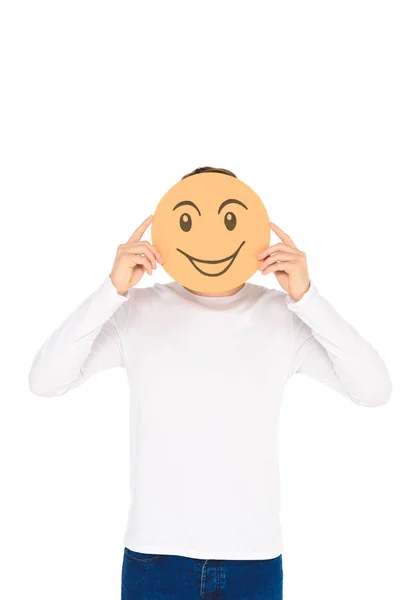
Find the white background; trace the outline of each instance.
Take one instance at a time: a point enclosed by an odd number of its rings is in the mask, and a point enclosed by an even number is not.
[[[110,2],[81,0],[28,2],[4,0],[0,13],[1,100],[1,161],[2,353],[0,444],[2,489],[0,524],[0,597],[10,600],[31,597],[43,600],[119,599],[122,561],[122,539],[128,512],[128,388],[124,371],[116,369],[101,373],[81,387],[54,400],[31,395],[27,379],[33,355],[47,336],[101,283],[110,270],[116,249],[155,208],[162,195],[188,171],[205,164],[232,170],[261,196],[273,221],[287,231],[308,256],[310,274],[323,295],[379,350],[391,373],[394,387],[392,400],[381,408],[361,408],[317,383],[297,375],[289,382],[283,399],[281,432],[282,522],[285,548],[283,559],[285,600],[338,600],[371,599],[399,600],[399,434],[398,319],[399,95],[399,17],[395,1],[277,2]],[[278,288],[274,275],[255,275],[251,281]],[[153,276],[154,281],[170,280],[160,268]],[[139,285],[153,284],[147,274]]]

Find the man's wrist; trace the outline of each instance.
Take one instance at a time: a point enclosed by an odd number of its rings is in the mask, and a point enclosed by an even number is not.
[[[309,280],[308,284],[305,290],[302,294],[294,296],[289,294],[292,299],[296,302],[300,301],[309,290],[311,285],[311,281]]]
[[[314,282],[310,280],[309,286],[305,293],[301,297],[301,298],[297,300],[288,294],[286,298],[287,304],[290,308],[295,308],[300,307],[312,300],[316,296],[318,295],[318,291]]]
[[[128,299],[130,295],[130,287],[128,290],[117,287],[114,283],[112,279],[111,274],[108,275],[109,279],[114,290],[117,294],[119,296],[120,296],[125,299]]]

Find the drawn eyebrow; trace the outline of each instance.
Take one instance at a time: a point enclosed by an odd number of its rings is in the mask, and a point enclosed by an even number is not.
[[[218,215],[221,211],[227,204],[234,203],[238,204],[242,206],[247,210],[248,210],[248,207],[242,202],[236,199],[227,199],[221,204],[218,210]]]
[[[175,205],[176,206],[172,209],[174,210],[181,206],[185,205],[189,205],[195,208],[200,216],[201,216],[201,214],[199,209],[192,201],[184,200],[186,201],[182,201]]]

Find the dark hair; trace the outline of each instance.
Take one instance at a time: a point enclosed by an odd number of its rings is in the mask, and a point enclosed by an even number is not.
[[[219,173],[231,176],[237,178],[237,176],[231,171],[225,169],[206,166],[205,167],[201,167],[196,169],[189,173],[183,176],[182,179],[186,178],[193,175],[208,172]]]

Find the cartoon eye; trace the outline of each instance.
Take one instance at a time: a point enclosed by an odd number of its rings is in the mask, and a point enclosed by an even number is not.
[[[224,222],[224,223],[226,227],[229,231],[231,231],[236,227],[237,221],[235,214],[231,212],[229,212],[225,215]]]
[[[186,232],[190,231],[190,230],[192,226],[192,220],[191,216],[187,213],[185,213],[181,215],[180,220],[180,226],[183,231]]]

